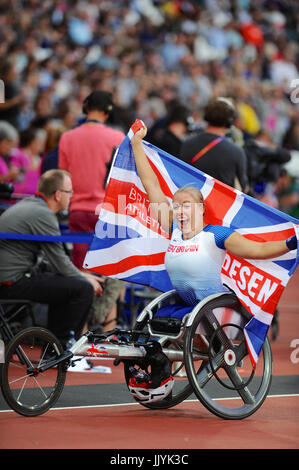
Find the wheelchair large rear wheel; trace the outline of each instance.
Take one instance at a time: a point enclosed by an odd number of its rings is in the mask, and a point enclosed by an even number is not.
[[[234,420],[246,418],[256,412],[265,400],[271,384],[272,372],[272,353],[268,338],[265,342],[255,369],[252,368],[243,331],[244,326],[252,317],[241,305],[233,294],[225,294],[208,301],[196,315],[191,325],[186,328],[184,347],[184,358],[188,379],[198,399],[209,411],[221,418]],[[199,332],[204,332],[205,336],[209,343],[207,350],[207,359],[198,369],[198,361],[194,359],[197,348],[197,339]]]
[[[22,331],[13,338],[7,347],[5,357],[5,362],[2,366],[2,393],[7,403],[13,410],[22,415],[27,416],[37,416],[44,413],[52,407],[59,397],[63,389],[66,376],[66,369],[64,363],[60,363],[53,367],[48,369],[43,372],[39,372],[39,367],[42,366],[49,357],[54,359],[64,352],[60,343],[54,335],[49,331],[45,329],[36,327],[31,327]]]

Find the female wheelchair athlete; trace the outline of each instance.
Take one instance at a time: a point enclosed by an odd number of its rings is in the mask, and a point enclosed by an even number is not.
[[[257,411],[265,399],[269,390],[272,374],[272,354],[268,338],[265,342],[256,369],[252,369],[243,332],[243,327],[251,317],[232,292],[211,295],[197,304],[182,320],[159,317],[159,312],[164,306],[177,303],[177,294],[173,290],[157,296],[140,313],[132,330],[115,329],[101,334],[95,330],[87,332],[66,352],[52,333],[42,328],[34,327],[28,328],[15,336],[7,346],[5,362],[2,366],[1,377],[3,395],[9,406],[18,413],[27,416],[36,416],[44,413],[55,404],[63,389],[67,370],[79,356],[100,357],[110,357],[124,364],[124,375],[128,389],[136,401],[146,408],[160,410],[175,406],[194,394],[207,409],[217,416],[226,419],[243,419]],[[184,366],[188,380],[182,379],[177,372]]]

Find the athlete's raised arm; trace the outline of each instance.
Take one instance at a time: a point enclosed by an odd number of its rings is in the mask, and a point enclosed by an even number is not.
[[[146,136],[147,130],[146,126],[140,121],[138,121],[142,126],[134,135],[131,140],[132,147],[138,174],[147,194],[151,204],[151,208],[160,224],[167,233],[170,233],[171,226],[173,218],[171,207],[168,200],[161,189],[159,181],[146,156],[143,148],[142,139]]]

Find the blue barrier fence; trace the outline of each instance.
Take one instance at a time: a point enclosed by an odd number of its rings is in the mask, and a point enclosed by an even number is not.
[[[82,232],[67,233],[55,236],[56,235],[46,235],[28,234],[10,233],[0,232],[0,239],[17,240],[31,241],[42,242],[51,242],[74,243],[79,243],[90,244],[93,237],[93,233],[80,233]]]

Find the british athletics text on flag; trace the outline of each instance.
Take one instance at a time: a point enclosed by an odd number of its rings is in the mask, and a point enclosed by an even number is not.
[[[119,148],[111,170],[105,198],[100,210],[94,236],[84,262],[84,267],[96,273],[155,288],[161,291],[173,289],[164,265],[164,258],[169,242],[169,237],[160,226],[152,213],[146,193],[138,176],[130,141],[131,129]],[[204,197],[207,217],[204,222],[231,227],[249,239],[262,241],[283,240],[297,232],[299,221],[252,198],[216,180],[152,145],[144,141],[144,150],[159,180],[164,193],[171,200],[176,189],[189,184],[196,185],[201,191]],[[222,269],[223,282],[235,292],[241,302],[253,316],[245,328],[245,335],[252,362],[256,363],[278,302],[283,291],[298,263],[298,252],[294,250],[278,258],[269,260],[251,260],[241,259],[227,252]]]

